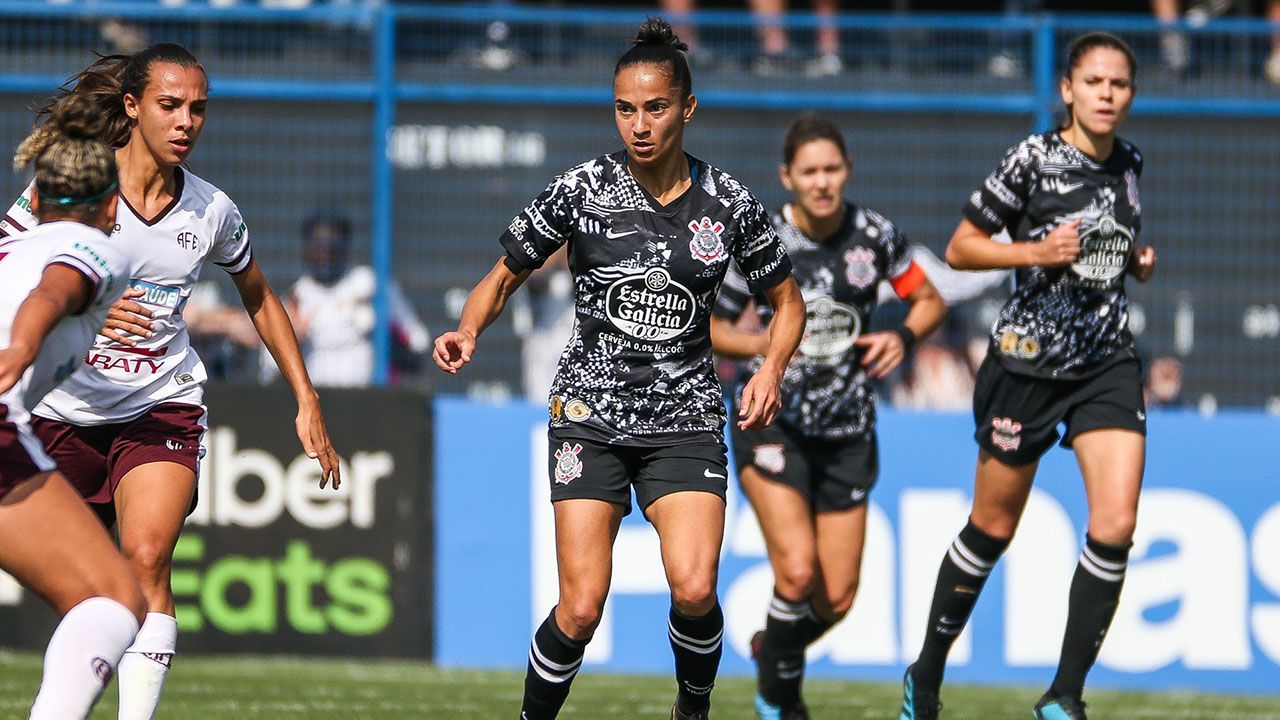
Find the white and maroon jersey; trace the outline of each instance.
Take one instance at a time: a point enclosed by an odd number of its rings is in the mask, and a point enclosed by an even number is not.
[[[120,247],[99,230],[74,222],[59,221],[47,224],[0,240],[0,342],[8,346],[15,317],[19,307],[41,280],[45,267],[61,263],[81,273],[93,283],[94,289],[87,307],[78,314],[65,317],[58,321],[45,339],[35,360],[15,386],[0,397],[0,402],[7,410],[7,420],[23,426],[29,419],[29,411],[78,367],[105,319],[109,308],[125,291],[130,273],[129,259]]]
[[[154,313],[152,337],[139,339],[136,347],[126,347],[100,336],[84,358],[84,364],[36,408],[37,415],[77,425],[96,425],[132,420],[162,401],[202,405],[206,370],[191,345],[182,311],[207,259],[232,274],[244,271],[252,260],[248,231],[237,208],[226,193],[179,167],[175,172],[176,186],[175,200],[150,219],[143,219],[121,194],[112,241],[134,260],[130,285],[147,293],[136,300]],[[37,222],[27,209],[34,188],[29,187],[0,222],[0,235],[32,226]]]

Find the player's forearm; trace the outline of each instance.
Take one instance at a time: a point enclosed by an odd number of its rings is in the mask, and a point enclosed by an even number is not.
[[[940,294],[931,283],[926,282],[909,296],[910,308],[903,323],[912,333],[918,341],[924,339],[938,328],[944,320],[948,310],[946,305]]]
[[[970,271],[1026,267],[1036,265],[1031,250],[1031,243],[1001,243],[966,219],[961,222],[954,233],[946,249],[945,256],[947,262],[953,269]]]
[[[69,311],[69,301],[46,293],[41,293],[37,288],[22,302],[17,311],[11,333],[9,347],[19,355],[24,367],[34,360],[44,339],[55,325]]]
[[[764,366],[772,368],[781,376],[801,343],[805,327],[805,305],[798,286],[793,278],[789,278],[782,283],[765,293],[773,309],[773,315],[768,328],[768,348],[764,358]]]
[[[509,299],[529,275],[531,271],[525,271],[518,274],[512,273],[503,260],[499,261],[471,292],[465,302],[458,326],[458,332],[469,335],[476,340],[502,313]]]
[[[295,332],[287,312],[278,297],[269,288],[258,307],[249,315],[257,332],[301,405],[317,400],[318,396],[308,375]]]

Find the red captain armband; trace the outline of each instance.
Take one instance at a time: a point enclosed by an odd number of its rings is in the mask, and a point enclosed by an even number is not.
[[[908,297],[925,282],[927,278],[922,268],[916,263],[912,261],[904,272],[889,281],[898,296],[904,300]]]

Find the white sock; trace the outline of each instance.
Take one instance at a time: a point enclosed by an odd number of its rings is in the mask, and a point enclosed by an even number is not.
[[[119,720],[151,720],[154,715],[166,677],[176,650],[177,624],[174,617],[161,613],[149,612],[146,617],[136,639],[126,652],[119,665]]]
[[[87,717],[113,675],[123,654],[138,632],[138,623],[132,612],[117,601],[104,597],[91,597],[78,604],[66,613],[50,639],[45,656],[41,687],[30,714],[31,720],[57,720],[82,719]]]

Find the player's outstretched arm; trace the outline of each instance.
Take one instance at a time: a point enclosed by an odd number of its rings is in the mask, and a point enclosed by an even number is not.
[[[298,436],[308,457],[318,460],[322,468],[320,487],[324,487],[332,479],[332,487],[337,489],[341,482],[338,458],[327,433],[318,395],[307,373],[293,327],[282,303],[270,286],[256,261],[252,259],[244,271],[231,275],[243,303],[259,335],[297,398],[298,412],[295,423]]]
[[[93,283],[85,274],[65,264],[52,264],[45,267],[40,283],[33,289],[19,307],[15,316],[9,346],[0,352],[0,393],[6,392],[14,386],[36,357],[45,338],[62,317],[80,312],[92,299],[94,291]]]
[[[743,429],[756,429],[766,427],[772,422],[780,407],[780,385],[787,366],[800,344],[805,329],[805,304],[798,285],[792,276],[763,292],[774,310],[768,330],[768,347],[761,366],[744,387],[740,403],[739,426]]]
[[[473,289],[465,302],[457,330],[444,333],[434,340],[433,358],[438,367],[447,373],[456,374],[461,367],[471,360],[479,335],[499,317],[511,295],[523,284],[532,271],[528,269],[515,272],[508,266],[504,255]]]

